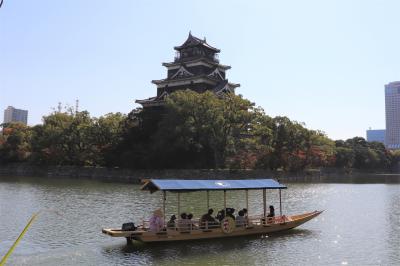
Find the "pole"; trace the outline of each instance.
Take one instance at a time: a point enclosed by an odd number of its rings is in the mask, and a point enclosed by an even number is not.
[[[263,192],[263,215],[265,219],[266,216],[266,190],[264,187]]]
[[[282,216],[282,206],[281,193],[281,189],[279,189],[279,194],[280,208],[280,216]]]
[[[207,191],[207,212],[210,208],[209,203],[209,192],[207,189],[206,193]]]
[[[224,190],[224,211],[226,212],[226,190]],[[226,213],[224,214],[226,215]]]
[[[249,199],[248,190],[245,190],[246,194],[246,202],[247,216],[249,216]]]
[[[163,212],[164,224],[165,226],[166,215],[165,210],[166,212],[166,191],[163,191]]]
[[[180,210],[180,193],[179,191],[177,197],[178,195],[178,204],[177,202],[178,206],[178,217],[179,217],[181,213]]]

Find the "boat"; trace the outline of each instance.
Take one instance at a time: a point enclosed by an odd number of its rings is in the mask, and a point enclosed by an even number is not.
[[[288,188],[274,179],[218,180],[209,180],[150,179],[146,180],[140,190],[153,192],[162,191],[163,206],[162,217],[164,224],[161,230],[151,231],[149,228],[149,221],[143,221],[138,227],[134,226],[124,226],[121,228],[103,228],[102,233],[114,237],[125,237],[128,243],[135,241],[146,242],[165,242],[193,240],[254,235],[263,235],[288,230],[299,226],[321,214],[323,211],[315,211],[292,215],[286,215],[282,213],[282,197],[281,190]],[[178,200],[178,208],[177,213],[180,214],[180,197],[181,193],[188,193],[196,191],[205,191],[207,196],[207,211],[209,208],[209,191],[222,191],[224,196],[224,210],[228,210],[226,203],[226,192],[231,190],[240,190],[245,191],[246,202],[246,206],[248,213],[243,223],[239,224],[231,217],[227,215],[221,219],[219,223],[212,223],[199,219],[194,219],[188,224],[182,225],[179,220],[172,226],[167,226],[165,214],[167,192],[176,196]],[[263,213],[256,215],[248,215],[251,211],[249,208],[249,190],[262,190]],[[267,214],[266,193],[267,190],[279,190],[279,215],[272,217]]]

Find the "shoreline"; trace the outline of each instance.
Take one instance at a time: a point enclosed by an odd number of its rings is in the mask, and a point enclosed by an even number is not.
[[[281,182],[318,183],[400,183],[400,172],[382,172],[362,171],[353,169],[349,171],[333,168],[307,170],[296,173],[289,173],[280,171],[274,172],[262,169],[190,169],[138,170],[115,168],[91,167],[63,166],[37,166],[21,164],[12,164],[4,166],[0,166],[0,177],[31,177],[62,178],[88,180],[95,180],[107,182],[128,183],[140,184],[140,180],[154,178],[167,179],[253,179],[270,177],[277,179]]]

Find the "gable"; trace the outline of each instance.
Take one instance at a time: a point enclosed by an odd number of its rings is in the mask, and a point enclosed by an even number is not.
[[[219,70],[218,66],[216,69],[209,74],[208,75],[209,77],[213,77],[219,79],[224,80],[224,78],[220,71]]]
[[[172,75],[170,79],[179,78],[185,77],[194,76],[194,74],[188,71],[185,67],[181,66],[176,73],[173,76]]]

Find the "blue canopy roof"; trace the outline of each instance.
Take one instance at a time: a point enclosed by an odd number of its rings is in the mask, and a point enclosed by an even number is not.
[[[159,190],[166,191],[173,191],[177,192],[184,191],[214,190],[235,190],[258,189],[283,189],[287,188],[286,186],[281,184],[275,180],[271,179],[256,179],[234,180],[199,180],[163,179],[150,179],[142,186],[142,190],[148,190],[154,192]]]

